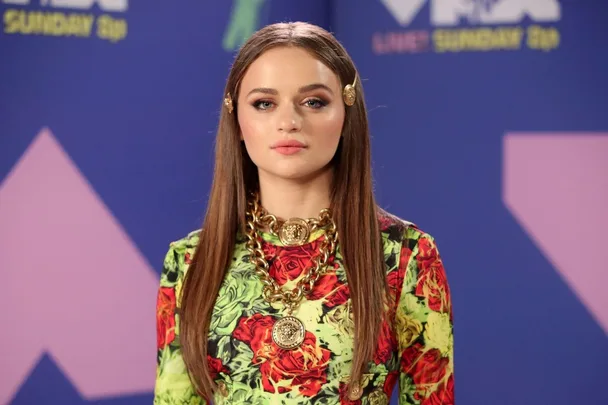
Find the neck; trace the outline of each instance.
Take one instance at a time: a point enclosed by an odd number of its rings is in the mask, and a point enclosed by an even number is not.
[[[330,195],[330,190],[333,171],[329,169],[317,175],[313,178],[305,181],[297,181],[279,178],[260,171],[259,175],[260,193],[261,204],[265,208],[267,212],[280,218],[286,220],[293,217],[302,218],[316,218],[321,210],[330,207],[331,200]]]

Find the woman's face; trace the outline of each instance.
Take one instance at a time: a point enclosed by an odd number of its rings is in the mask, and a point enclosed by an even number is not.
[[[302,180],[310,179],[325,171],[336,152],[339,143],[345,116],[345,107],[342,97],[342,89],[338,76],[320,61],[304,50],[296,47],[279,47],[267,51],[254,61],[246,72],[242,80],[237,104],[240,129],[249,156],[258,168],[260,177],[269,178],[276,177],[285,179]]]

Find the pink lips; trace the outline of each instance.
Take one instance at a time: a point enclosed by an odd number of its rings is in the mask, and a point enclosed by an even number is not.
[[[297,153],[306,148],[304,144],[298,141],[294,140],[288,140],[284,141],[280,141],[276,143],[272,146],[272,149],[283,155],[291,155]]]

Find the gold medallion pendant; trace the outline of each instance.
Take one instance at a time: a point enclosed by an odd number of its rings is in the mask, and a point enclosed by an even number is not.
[[[272,331],[272,339],[280,348],[288,350],[294,349],[300,346],[304,340],[305,334],[305,328],[303,323],[298,319],[292,316],[287,316],[278,320],[274,325]]]
[[[297,246],[302,245],[307,242],[310,235],[310,232],[308,224],[306,221],[300,218],[291,218],[281,225],[279,232],[279,238],[282,244],[286,246]]]
[[[260,205],[258,195],[254,194],[248,202],[248,209],[246,213],[246,248],[249,253],[249,261],[255,266],[255,272],[263,284],[262,297],[269,303],[282,302],[287,311],[287,316],[277,320],[272,328],[271,334],[273,342],[282,349],[289,350],[298,348],[304,342],[306,331],[303,322],[292,315],[303,299],[311,294],[315,284],[326,270],[332,257],[336,251],[338,240],[338,233],[330,209],[323,209],[317,218],[311,218],[307,220],[299,218],[292,218],[284,222],[273,215],[268,214]],[[318,253],[313,257],[311,266],[303,271],[303,275],[292,290],[285,290],[270,274],[270,265],[266,257],[262,246],[263,238],[257,233],[267,228],[274,236],[278,237],[284,246],[298,246],[307,243],[311,233],[324,228],[326,236],[318,248]]]

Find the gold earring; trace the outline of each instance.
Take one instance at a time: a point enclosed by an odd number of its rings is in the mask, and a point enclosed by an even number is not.
[[[344,102],[347,106],[351,106],[355,103],[356,97],[356,92],[355,87],[357,79],[356,75],[355,78],[353,82],[353,84],[350,84],[346,85],[343,91],[343,98]]]
[[[224,104],[227,108],[229,113],[231,114],[233,110],[233,101],[229,92],[227,95],[224,99]]]

